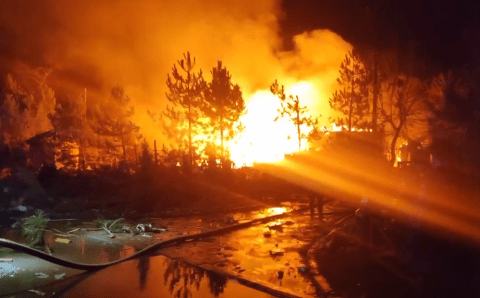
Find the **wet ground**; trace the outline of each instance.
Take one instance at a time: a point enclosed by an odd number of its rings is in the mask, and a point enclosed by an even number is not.
[[[368,291],[359,285],[352,288],[358,277],[344,273],[349,283],[342,286],[342,280],[325,267],[325,255],[319,253],[327,234],[336,226],[348,230],[353,213],[351,209],[332,203],[325,206],[323,219],[309,213],[297,214],[199,241],[193,241],[161,249],[157,252],[168,257],[152,256],[126,262],[107,268],[87,277],[80,271],[57,266],[22,254],[2,257],[13,258],[13,262],[0,262],[0,295],[13,295],[23,297],[39,295],[26,290],[38,290],[49,296],[63,294],[62,290],[72,283],[79,283],[65,293],[65,297],[149,297],[154,295],[162,297],[203,297],[218,296],[223,293],[223,297],[271,297],[247,288],[225,277],[249,280],[257,284],[299,297],[360,297]],[[47,238],[54,255],[64,259],[91,264],[109,262],[128,256],[149,245],[179,236],[199,233],[231,225],[286,212],[301,206],[288,203],[278,207],[244,212],[223,213],[215,215],[152,219],[154,226],[167,229],[160,233],[144,233],[136,235],[118,233],[112,240],[105,232],[80,230],[67,237],[50,234]],[[381,284],[398,278],[389,273],[374,276],[376,283]],[[367,288],[370,294],[385,290],[380,286]],[[58,230],[67,231],[61,228],[62,223],[56,223]],[[15,234],[1,236],[13,239]],[[399,280],[392,284],[399,285],[403,282]],[[334,267],[334,263],[327,266]]]

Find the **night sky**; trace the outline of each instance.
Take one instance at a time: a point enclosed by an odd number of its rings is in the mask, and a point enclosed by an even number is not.
[[[397,0],[397,9],[394,1],[368,0],[311,0],[305,1],[283,0],[283,6],[286,14],[282,22],[282,28],[285,35],[290,36],[308,30],[319,28],[328,28],[338,33],[348,41],[358,47],[370,47],[375,44],[381,48],[388,48],[393,45],[394,37],[398,34],[400,48],[407,48],[409,41],[416,41],[418,54],[432,67],[437,66],[442,69],[460,67],[468,62],[478,63],[479,58],[480,22],[480,4],[473,0],[459,1]],[[379,29],[376,33],[374,28]]]

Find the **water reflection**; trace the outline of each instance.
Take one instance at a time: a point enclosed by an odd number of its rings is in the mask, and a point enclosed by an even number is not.
[[[267,213],[269,213],[269,215],[277,215],[285,213],[287,210],[287,208],[283,207],[275,207],[267,209]]]
[[[197,268],[189,266],[182,262],[175,260],[165,259],[166,269],[164,275],[164,284],[167,285],[170,293],[174,297],[181,298],[179,297],[187,298],[192,296],[191,287],[195,286],[196,290],[198,291],[200,287],[200,283],[203,277],[203,272]]]
[[[246,298],[256,297],[263,298],[272,296],[235,283],[228,283],[228,279],[224,277],[162,256],[155,256],[124,262],[97,272],[73,287],[61,297],[129,297],[160,297],[193,298],[225,297]],[[61,292],[57,287],[56,292]]]
[[[207,274],[209,281],[209,285],[210,293],[216,297],[217,297],[221,294],[223,294],[228,281],[229,280],[225,277],[221,275],[212,272],[208,272],[205,274]]]
[[[148,273],[150,266],[150,257],[146,256],[142,256],[138,260],[137,268],[139,272],[139,279],[140,289],[142,292],[145,288],[147,280]]]

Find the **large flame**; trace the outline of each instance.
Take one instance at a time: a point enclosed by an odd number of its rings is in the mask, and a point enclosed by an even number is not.
[[[280,118],[275,121],[279,114],[278,110],[281,109],[280,100],[269,91],[261,89],[247,99],[247,114],[243,116],[240,120],[245,127],[245,131],[234,140],[226,144],[230,149],[232,162],[233,160],[237,166],[247,165],[251,165],[255,162],[271,162],[282,160],[286,154],[298,151],[298,138],[296,126],[287,118]],[[286,86],[286,93],[299,96],[301,106],[311,107],[317,101],[325,100],[319,97],[319,92],[314,84],[306,81],[301,81]],[[301,133],[308,134],[312,127],[301,126]],[[301,145],[302,150],[307,149],[307,142],[303,139]],[[319,116],[317,111],[309,111],[309,115],[315,117]]]

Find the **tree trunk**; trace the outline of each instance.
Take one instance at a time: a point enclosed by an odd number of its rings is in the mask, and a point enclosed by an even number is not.
[[[221,146],[221,166],[223,169],[224,155],[224,145],[223,124],[223,115],[220,115],[220,128]]]
[[[123,152],[123,160],[126,161],[126,151],[124,139],[124,135],[121,135],[121,139]]]
[[[188,123],[189,129],[188,127],[189,141],[189,158],[188,163],[190,167],[193,163],[193,158],[192,141],[192,136],[191,119],[191,106],[189,103],[188,110]]]
[[[401,128],[401,125],[399,125],[398,129],[395,129],[395,131],[391,144],[391,158],[390,162],[392,166],[394,166],[396,159],[396,143],[399,137]]]
[[[135,158],[136,164],[138,164],[138,160],[137,149],[137,145],[135,142],[134,148]]]
[[[353,110],[354,92],[354,74],[352,69],[352,85],[351,96],[349,112],[349,132],[353,131],[352,130],[352,120]]]
[[[373,87],[373,99],[372,118],[372,129],[375,141],[377,141],[377,106],[378,86],[378,55],[376,50],[375,49],[374,56],[374,65],[373,72],[374,70],[373,82],[374,86]]]
[[[157,159],[157,151],[156,140],[154,140],[154,160],[156,165],[158,164]]]
[[[301,134],[300,125],[300,121],[299,106],[297,109],[297,129],[298,141],[299,151],[301,151]]]

